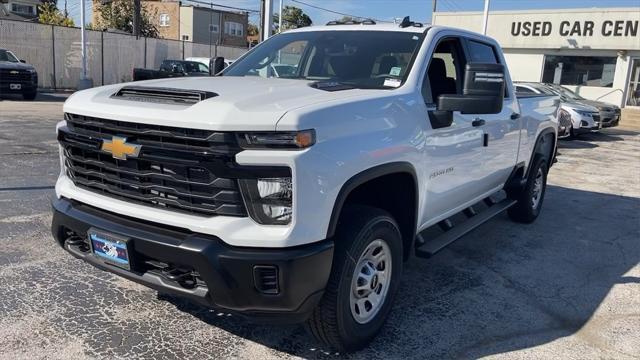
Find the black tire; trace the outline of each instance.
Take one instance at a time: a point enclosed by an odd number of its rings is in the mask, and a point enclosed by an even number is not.
[[[342,352],[354,351],[363,348],[374,338],[383,325],[391,309],[394,298],[397,292],[403,265],[402,239],[397,222],[385,211],[367,206],[354,206],[344,210],[339,222],[335,238],[335,250],[332,271],[322,299],[306,323],[307,330],[320,342],[335,350]],[[351,309],[352,283],[356,266],[364,252],[370,244],[374,247],[378,244],[377,240],[383,240],[390,250],[391,266],[391,275],[386,283],[388,289],[377,311],[371,312],[369,321],[362,323],[356,321]],[[370,284],[375,289],[377,274]]]
[[[28,92],[21,94],[23,95],[23,99],[26,100],[31,101],[35,99],[37,95],[37,91],[31,91],[33,92]]]
[[[533,223],[540,213],[543,202],[546,189],[546,185],[548,169],[547,163],[543,155],[537,155],[534,160],[525,186],[516,193],[510,193],[509,197],[518,201],[515,205],[508,209],[508,215],[513,221],[521,223]],[[536,185],[536,180],[541,177],[542,184],[536,201],[534,196]]]

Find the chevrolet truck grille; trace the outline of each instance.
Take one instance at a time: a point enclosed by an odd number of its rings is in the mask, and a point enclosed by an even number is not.
[[[67,175],[78,187],[107,196],[146,205],[203,216],[223,215],[232,216],[247,216],[236,178],[217,176],[227,172],[235,154],[240,150],[233,134],[220,132],[124,122],[69,114],[64,114],[68,125],[59,129],[58,139],[63,148]],[[102,141],[111,140],[113,136],[125,137],[128,142],[142,145],[140,155],[122,160],[116,159],[110,154],[101,150]]]
[[[31,80],[31,73],[27,71],[23,70],[18,70],[0,69],[0,78],[1,82],[7,83],[12,82],[22,82]]]

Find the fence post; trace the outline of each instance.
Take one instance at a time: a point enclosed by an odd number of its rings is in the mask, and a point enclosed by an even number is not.
[[[104,63],[104,31],[102,31],[101,34],[101,85],[104,85],[104,68],[105,70]]]
[[[51,25],[51,30],[52,50],[52,55],[53,75],[53,82],[52,80],[53,89],[55,90],[57,89],[56,82],[56,65],[55,58],[56,60],[55,49],[55,40],[54,29],[54,25]]]
[[[143,68],[147,68],[147,37],[144,37],[144,64]]]

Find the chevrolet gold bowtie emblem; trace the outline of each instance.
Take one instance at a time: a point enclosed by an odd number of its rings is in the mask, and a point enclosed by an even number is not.
[[[19,72],[20,71],[12,70],[14,71],[10,71],[10,74],[18,74]]]
[[[127,160],[128,157],[137,157],[139,154],[142,145],[131,144],[127,143],[125,137],[112,136],[112,140],[103,140],[103,145],[102,143],[101,149],[106,152],[111,153],[113,158],[121,160]]]

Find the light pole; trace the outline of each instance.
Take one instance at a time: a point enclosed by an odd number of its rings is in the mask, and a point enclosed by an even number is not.
[[[486,35],[487,31],[488,20],[488,16],[489,10],[490,0],[485,0],[484,4],[483,23],[483,35]]]
[[[262,41],[266,40],[270,37],[271,33],[273,18],[273,0],[263,0],[262,33]]]
[[[279,2],[279,6],[278,25],[278,31],[280,34],[283,30],[282,29],[283,8],[283,4],[284,0],[280,0]]]
[[[87,77],[87,55],[86,51],[85,16],[85,0],[80,0],[80,10],[81,44],[81,56],[82,68],[78,85],[78,90],[87,89],[93,87],[93,80]]]

